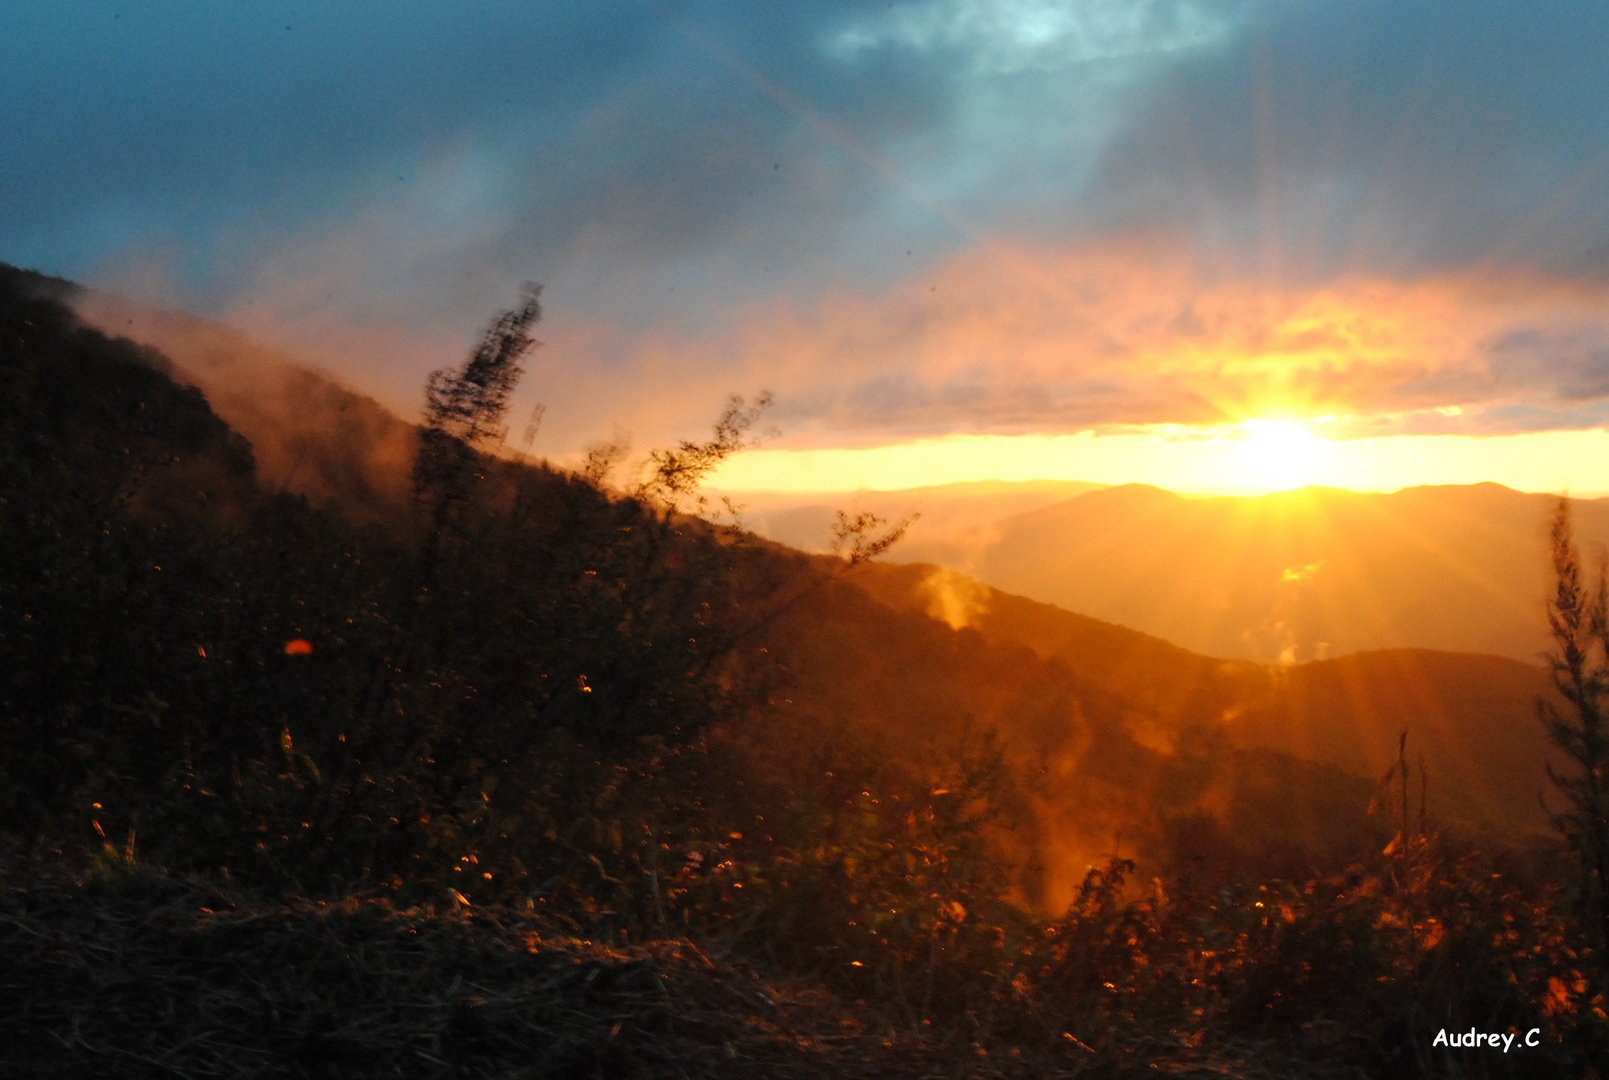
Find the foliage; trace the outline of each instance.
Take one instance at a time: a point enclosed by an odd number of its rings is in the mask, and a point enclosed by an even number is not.
[[[1295,882],[1240,883],[1203,893],[1154,881],[1141,899],[1123,901],[1125,878],[1135,867],[1124,859],[1091,871],[1074,909],[1049,931],[1054,947],[1037,984],[1040,997],[1072,1038],[1099,1051],[1144,1030],[1172,1029],[1202,1043],[1238,1036],[1277,1038],[1313,1059],[1353,1062],[1373,1075],[1567,1075],[1559,1041],[1567,1034],[1558,1016],[1540,1015],[1550,972],[1562,971],[1559,930],[1545,903],[1525,899],[1474,858],[1441,868],[1410,896],[1395,892],[1379,869],[1359,866],[1342,876]],[[1548,1049],[1516,1062],[1433,1048],[1437,1030],[1520,1031],[1535,1026],[1545,1031]]]
[[[506,436],[505,418],[509,399],[522,373],[518,362],[536,343],[528,331],[541,318],[540,287],[529,283],[522,304],[501,314],[487,329],[480,344],[457,370],[438,369],[428,376],[420,450],[414,466],[415,487],[432,523],[440,528],[443,517],[469,497],[468,483],[476,478],[476,465],[501,445]]]
[[[832,551],[846,560],[851,567],[857,566],[883,555],[902,539],[908,528],[920,515],[912,515],[894,524],[881,535],[875,535],[877,529],[888,523],[884,519],[868,512],[858,513],[852,518],[840,510],[833,526]]]
[[[566,937],[527,915],[491,916],[463,907],[398,909],[382,899],[274,904],[227,887],[198,885],[146,872],[86,883],[30,880],[0,889],[0,945],[9,961],[0,974],[0,1070],[5,1076],[382,1076],[695,1078],[812,1077],[885,1077],[935,1050],[912,1038],[890,1047],[883,1032],[827,995],[710,959],[694,945],[668,942],[628,947]],[[998,1076],[983,1060],[973,1076]]]
[[[713,438],[702,442],[683,440],[675,450],[656,450],[650,454],[648,476],[634,487],[633,492],[637,497],[668,512],[679,512],[694,507],[701,510],[707,504],[696,492],[708,475],[730,456],[751,443],[748,433],[774,401],[769,393],[762,393],[752,405],[739,395],[732,395],[714,425]]]
[[[1538,700],[1538,714],[1550,738],[1571,763],[1571,771],[1562,775],[1549,767],[1549,777],[1567,805],[1553,816],[1554,824],[1574,854],[1578,871],[1572,901],[1577,927],[1574,943],[1584,976],[1578,988],[1572,988],[1575,1017],[1593,1042],[1609,1040],[1609,893],[1609,730],[1604,719],[1609,683],[1609,569],[1600,561],[1596,582],[1588,586],[1573,540],[1568,499],[1560,499],[1550,528],[1550,547],[1556,587],[1546,609],[1554,646],[1547,658],[1557,692],[1567,705],[1567,712],[1548,699]],[[1609,1055],[1598,1058],[1599,1067],[1609,1069]]]

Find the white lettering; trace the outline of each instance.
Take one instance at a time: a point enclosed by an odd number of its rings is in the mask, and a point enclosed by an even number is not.
[[[1466,1032],[1455,1032],[1450,1034],[1444,1027],[1437,1032],[1431,1046],[1442,1046],[1468,1048],[1488,1047],[1495,1050],[1500,1046],[1505,1054],[1511,1052],[1519,1038],[1517,1030],[1512,1028],[1508,1034],[1479,1032],[1472,1028]],[[1540,1028],[1533,1027],[1525,1034],[1522,1045],[1528,1047],[1540,1046]]]

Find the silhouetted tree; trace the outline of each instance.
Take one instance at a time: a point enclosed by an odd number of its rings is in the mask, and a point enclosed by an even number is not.
[[[435,715],[435,703],[416,700],[404,707],[410,683],[447,686],[449,679],[420,679],[429,654],[440,660],[438,643],[452,636],[447,627],[425,625],[432,616],[439,625],[443,612],[428,610],[426,603],[440,580],[443,548],[452,538],[462,539],[464,513],[479,482],[484,479],[494,453],[506,437],[505,419],[511,395],[523,371],[519,362],[537,343],[528,331],[541,319],[540,285],[527,282],[522,303],[497,316],[486,329],[478,346],[459,367],[437,369],[429,375],[425,389],[424,421],[419,430],[420,443],[411,475],[424,526],[423,538],[413,572],[402,576],[396,620],[391,624],[390,648],[377,658],[368,686],[354,749],[367,747],[380,718],[408,707],[416,715]],[[403,756],[425,760],[440,724],[423,724]]]
[[[1609,568],[1600,560],[1596,582],[1588,585],[1574,541],[1568,500],[1561,497],[1550,528],[1550,546],[1556,586],[1546,608],[1554,647],[1547,657],[1556,690],[1568,705],[1567,711],[1544,699],[1538,701],[1538,712],[1550,738],[1572,765],[1563,775],[1549,766],[1549,778],[1565,800],[1565,809],[1551,815],[1555,826],[1576,856],[1579,875],[1578,915],[1586,970],[1586,986],[1578,997],[1578,1014],[1590,1020],[1597,1000],[1609,986],[1606,976],[1609,958],[1609,733],[1605,729],[1604,707],[1609,687]]]
[[[458,369],[436,369],[428,378],[420,448],[413,470],[414,487],[427,517],[428,528],[423,563],[428,568],[481,473],[480,463],[506,439],[505,418],[511,394],[523,372],[519,362],[537,343],[528,331],[541,319],[540,286],[528,282],[522,304],[503,313],[487,328],[478,347]]]
[[[838,511],[833,528],[832,552],[845,560],[850,569],[882,556],[902,539],[909,527],[921,514],[911,514],[897,522],[880,535],[875,532],[887,523],[885,519],[869,512],[858,513],[852,519],[845,511]]]
[[[732,394],[713,428],[713,438],[703,442],[681,441],[675,450],[656,450],[649,456],[652,470],[647,478],[633,489],[633,495],[673,513],[704,508],[706,501],[696,490],[714,469],[739,450],[755,443],[748,433],[774,401],[770,392],[762,392],[751,405],[740,395]]]

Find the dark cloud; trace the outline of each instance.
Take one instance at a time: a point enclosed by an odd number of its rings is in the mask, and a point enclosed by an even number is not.
[[[1548,391],[1561,403],[1583,402],[1609,397],[1609,335],[1602,326],[1575,328],[1557,331],[1528,326],[1520,326],[1504,331],[1482,345],[1489,371],[1498,386],[1526,391]]]
[[[68,2],[4,15],[0,94],[8,152],[0,162],[0,190],[11,208],[0,236],[9,257],[79,274],[119,249],[177,251],[177,272],[203,300],[250,288],[253,252],[368,215],[384,220],[399,252],[442,229],[463,234],[444,266],[412,283],[420,293],[454,280],[467,262],[492,264],[503,275],[590,261],[620,272],[648,260],[673,260],[698,247],[718,247],[780,205],[813,201],[815,222],[852,220],[865,178],[805,133],[806,122],[748,76],[760,70],[826,116],[848,116],[846,130],[870,142],[934,122],[950,91],[910,65],[845,66],[820,53],[819,34],[844,16],[836,5],[810,4],[733,14],[716,5],[505,3],[346,5],[273,2],[244,8],[199,4],[133,4],[118,17],[109,4]]]
[[[270,232],[350,211],[391,184],[418,182],[420,168],[461,140],[476,144],[514,137],[553,137],[569,103],[595,95],[633,70],[648,47],[641,10],[632,4],[588,4],[584,18],[563,4],[538,12],[504,4],[327,5],[305,2],[226,6],[197,3],[69,3],[14,7],[5,17],[6,62],[0,68],[10,146],[0,178],[19,213],[8,232],[43,244],[65,219],[75,219],[82,249],[64,251],[61,258],[94,258],[96,249],[146,232],[160,241],[204,250],[221,227]]]
[[[1521,5],[1485,0],[1452,4],[1431,0],[1322,1],[1272,5],[1225,49],[1187,55],[1153,80],[1107,155],[1079,216],[1088,223],[1166,225],[1197,236],[1208,258],[1227,272],[1304,279],[1363,270],[1404,274],[1485,260],[1541,265],[1564,272],[1602,271],[1609,232],[1609,67],[1602,62],[1602,42],[1609,39],[1609,8],[1589,0],[1559,0]]]

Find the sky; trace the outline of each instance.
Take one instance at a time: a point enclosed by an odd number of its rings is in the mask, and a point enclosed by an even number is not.
[[[1609,4],[1592,0],[884,0],[876,3],[548,2],[0,0],[0,259],[233,325],[414,416],[428,371],[459,361],[487,322],[539,281],[547,310],[514,412],[547,405],[532,451],[567,462],[598,440],[627,438],[639,451],[705,432],[729,394],[773,393],[773,436],[722,471],[721,486],[815,490],[1044,477],[1218,491],[1270,490],[1314,482],[1368,489],[1491,479],[1529,490],[1609,491]]]

